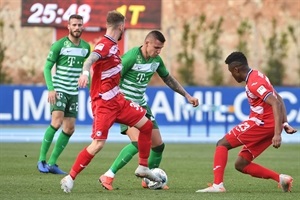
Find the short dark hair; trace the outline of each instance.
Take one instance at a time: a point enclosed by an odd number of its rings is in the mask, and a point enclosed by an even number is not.
[[[107,16],[106,21],[109,26],[117,27],[118,26],[122,23],[124,23],[125,19],[125,16],[123,15],[119,12],[115,10],[111,11],[110,10],[107,14]]]
[[[149,32],[146,37],[146,39],[150,37],[152,37],[158,40],[162,43],[164,43],[166,41],[164,36],[161,32],[157,30],[152,30],[154,31]]]
[[[69,21],[72,19],[78,19],[83,20],[83,17],[80,15],[76,14],[72,14],[71,16],[70,14]]]
[[[238,64],[241,65],[248,66],[248,62],[246,56],[241,52],[233,52],[226,58],[225,63],[229,65],[234,62],[238,65]]]

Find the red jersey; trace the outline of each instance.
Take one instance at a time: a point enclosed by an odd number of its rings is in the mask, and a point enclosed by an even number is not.
[[[96,98],[100,97],[105,100],[108,100],[120,93],[119,86],[120,79],[121,75],[121,69],[122,69],[120,53],[117,43],[114,39],[106,35],[97,43],[93,52],[99,55],[100,59],[97,60],[92,67],[93,71],[92,84],[91,83],[90,95],[92,100],[96,99]]]
[[[274,117],[273,113],[272,106],[266,103],[265,104],[265,100],[270,94],[276,95],[274,89],[269,80],[265,75],[260,72],[256,70],[251,69],[248,74],[246,78],[246,87],[245,87],[248,100],[250,107],[250,113],[249,118],[254,121],[259,125],[268,126],[274,126]]]

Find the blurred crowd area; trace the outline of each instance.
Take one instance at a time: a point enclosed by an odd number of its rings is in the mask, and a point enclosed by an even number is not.
[[[197,85],[210,85],[210,69],[207,63],[215,61],[213,59],[208,62],[207,61],[204,53],[210,40],[213,40],[212,34],[214,30],[209,28],[219,22],[220,18],[223,20],[219,31],[219,37],[215,44],[220,49],[219,59],[215,60],[223,72],[224,76],[224,85],[236,85],[235,81],[231,78],[224,63],[224,61],[228,54],[236,50],[239,44],[245,42],[247,49],[246,54],[249,60],[251,67],[262,70],[267,67],[268,63],[267,57],[270,56],[268,50],[268,41],[275,37],[274,41],[279,40],[282,34],[288,34],[289,26],[294,29],[295,39],[287,35],[287,47],[278,56],[275,51],[273,56],[280,60],[283,54],[282,61],[286,70],[283,79],[283,84],[290,86],[300,86],[300,80],[300,0],[161,0],[161,30],[164,34],[166,38],[166,42],[161,54],[167,67],[172,74],[180,81],[179,68],[187,67],[178,61],[178,54],[182,52],[185,45],[189,55],[193,55],[195,59],[193,64],[194,68],[194,76]],[[47,54],[51,45],[55,40],[55,29],[47,27],[21,27],[21,0],[0,0],[0,18],[2,27],[1,29],[0,42],[4,50],[4,59],[1,65],[1,73],[5,72],[8,77],[11,77],[11,83],[16,84],[44,84],[43,72],[43,68]],[[140,29],[127,29],[123,39],[125,51],[134,46],[141,45],[145,36],[150,30]],[[197,35],[197,39],[194,46],[188,43],[183,44],[182,40],[184,32],[184,25],[190,25],[190,31]],[[198,31],[196,29],[199,18],[202,15],[206,17],[205,24],[206,30]],[[151,84],[154,85],[165,85],[157,76],[153,78]],[[248,24],[249,28],[244,28],[244,33],[240,33],[244,21]],[[280,41],[278,46],[273,47],[275,50],[280,48]],[[277,22],[274,28],[274,21]]]

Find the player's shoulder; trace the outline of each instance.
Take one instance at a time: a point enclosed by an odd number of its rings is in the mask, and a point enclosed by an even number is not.
[[[95,46],[94,50],[103,51],[107,51],[113,47],[113,46],[117,46],[117,44],[108,38],[106,37],[102,37],[97,43]]]
[[[82,39],[81,38],[81,42],[83,46],[87,46],[90,47],[90,44],[86,41]]]
[[[60,48],[66,46],[71,46],[71,43],[68,39],[66,35],[65,37],[63,37],[59,39],[52,44],[52,48]]]
[[[136,55],[141,53],[140,48],[141,47],[134,47],[130,49],[124,54],[136,54]]]

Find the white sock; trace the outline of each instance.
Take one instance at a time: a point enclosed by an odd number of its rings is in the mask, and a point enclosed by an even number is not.
[[[215,184],[214,182],[213,187],[217,188],[224,187],[223,182],[222,182],[218,184]]]
[[[113,170],[109,169],[104,175],[109,177],[114,178],[115,174],[114,172],[111,171]]]

